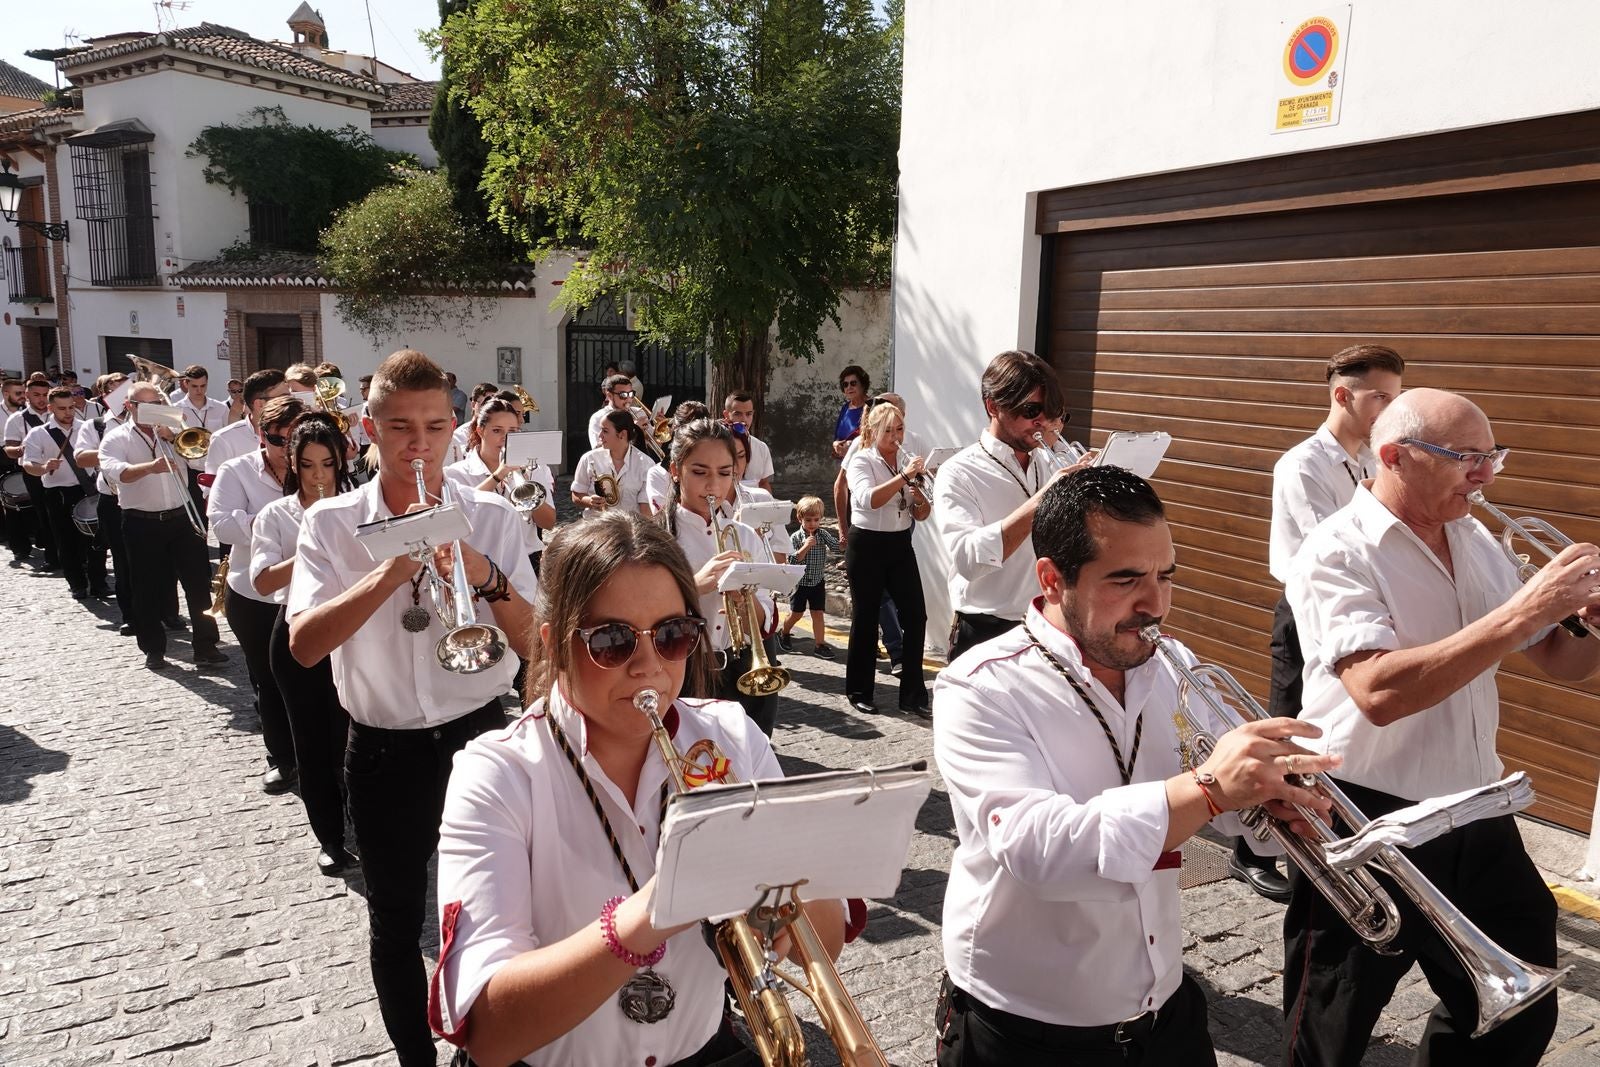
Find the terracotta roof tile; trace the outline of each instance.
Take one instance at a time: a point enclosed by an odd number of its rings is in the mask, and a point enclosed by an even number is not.
[[[0,95],[37,100],[45,92],[53,88],[50,84],[7,62],[0,61]]]
[[[203,23],[198,26],[148,35],[107,47],[63,57],[57,61],[59,68],[66,70],[114,58],[163,49],[169,49],[217,58],[295,76],[379,94],[383,94],[383,87],[371,79],[303,56],[291,50],[259,40],[235,29],[211,23]]]
[[[422,112],[431,111],[439,82],[435,80],[410,82],[386,83],[384,87],[388,90],[388,100],[371,108],[376,112]]]
[[[41,107],[0,116],[0,134],[32,130],[38,128],[62,124],[82,115],[82,111],[77,109],[52,107]]]

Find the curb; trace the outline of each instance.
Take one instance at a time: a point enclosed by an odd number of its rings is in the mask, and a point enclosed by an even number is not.
[[[1547,884],[1560,910],[1593,921],[1600,921],[1600,900],[1565,885],[1554,883]]]

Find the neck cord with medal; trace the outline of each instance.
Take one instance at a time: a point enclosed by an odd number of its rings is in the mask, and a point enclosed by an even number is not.
[[[1001,458],[996,456],[986,448],[980,446],[980,450],[992,460],[1017,484],[1024,494],[1025,498],[1031,498],[1037,490],[1029,487],[1011,468],[1007,466]],[[1035,465],[1030,463],[1027,472],[1031,478]],[[1010,447],[1015,453],[1016,449],[1005,442],[999,442]]]
[[[622,985],[618,994],[618,1005],[626,1017],[637,1023],[653,1024],[667,1018],[675,1005],[675,992],[668,981],[647,964]],[[639,892],[639,883],[620,847],[619,841],[588,774],[553,715],[547,710],[545,718],[556,744],[574,770],[598,818],[608,843],[621,868],[631,892]],[[663,782],[660,798],[661,818],[663,822],[668,796],[667,783]]]
[[[1088,692],[1056,657],[1043,645],[1024,621],[1022,627],[1032,645],[1043,655],[1046,660],[1067,682],[1088,707],[1101,727],[1112,751],[1123,785],[1132,784],[1132,773],[1139,754],[1142,737],[1142,710],[1136,720],[1133,741],[1129,758],[1125,763],[1118,743],[1104,716]]]
[[[878,448],[874,447],[874,451],[880,462],[889,472],[891,479],[901,476],[898,467],[898,449],[896,454],[897,464],[891,465]],[[898,492],[899,500],[899,513],[902,517],[907,512],[907,494],[908,482],[902,480],[902,486]]]

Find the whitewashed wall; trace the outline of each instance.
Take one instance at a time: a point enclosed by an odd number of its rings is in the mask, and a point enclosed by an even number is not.
[[[140,290],[79,289],[72,293],[72,329],[74,361],[82,380],[90,380],[105,370],[105,337],[135,337],[172,340],[174,365],[177,369],[196,362],[209,370],[209,394],[220,399],[226,396],[229,362],[217,359],[216,346],[225,336],[226,297],[223,293]],[[180,296],[183,301],[183,313],[180,318],[177,307]],[[133,329],[133,315],[137,315],[137,329]]]
[[[438,167],[438,155],[429,138],[428,124],[396,126],[374,125],[371,131],[374,141],[382,147],[397,151],[407,152],[416,156],[422,167],[432,169]]]

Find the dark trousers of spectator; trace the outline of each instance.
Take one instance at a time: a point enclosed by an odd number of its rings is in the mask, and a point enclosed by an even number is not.
[[[903,633],[894,601],[885,593],[880,602],[878,623],[882,636],[883,645],[892,664],[901,662],[903,651]]]
[[[926,612],[920,576],[910,529],[893,532],[877,531],[853,527],[846,548],[846,565],[852,600],[852,615],[845,686],[847,697],[872,703],[874,696],[879,603],[886,592],[897,605],[902,629],[902,671],[899,689],[899,705],[903,710],[927,706],[928,700],[923,664],[925,642]]]
[[[131,574],[135,629],[138,646],[145,655],[164,656],[168,642],[162,619],[170,609],[174,582],[182,587],[189,611],[195,652],[216,649],[220,636],[215,620],[204,614],[210,607],[211,569],[205,542],[192,528],[182,507],[160,513],[123,509],[123,531]]]
[[[296,769],[296,750],[284,699],[275,680],[270,659],[270,648],[273,632],[279,613],[279,605],[242,596],[229,587],[225,591],[224,612],[245,660],[248,678],[270,765],[278,768],[287,776]]]
[[[1208,1029],[1208,1012],[1204,992],[1193,978],[1184,973],[1178,988],[1154,1014],[1120,1024],[1086,1027],[1049,1024],[984,1005],[945,978],[935,1010],[937,1067],[1183,1067],[1215,1067],[1217,1061]]]
[[[1381,955],[1366,947],[1311,882],[1290,865],[1292,895],[1284,919],[1284,1063],[1293,1067],[1358,1067],[1381,1012],[1411,965],[1419,964],[1439,1002],[1428,1019],[1414,1062],[1425,1067],[1472,1064],[1512,1067],[1537,1065],[1557,1025],[1557,999],[1547,995],[1480,1039],[1470,1038],[1478,1014],[1474,985],[1432,925],[1386,875],[1377,875],[1399,907],[1401,922],[1396,955]],[[1426,877],[1490,938],[1516,957],[1547,967],[1556,964],[1556,903],[1524,847],[1513,816],[1475,821],[1404,853]],[[1412,802],[1343,782],[1339,786],[1368,818],[1377,818]]]
[[[367,892],[370,935],[370,964],[381,1015],[402,1067],[437,1064],[427,1016],[427,978],[419,946],[426,905],[429,860],[435,851],[453,756],[478,734],[504,726],[505,716],[498,698],[480,708],[440,726],[395,731],[352,722],[345,759],[348,803]]]
[[[34,544],[42,549],[46,567],[60,567],[61,561],[55,536],[47,516],[44,489],[41,478],[24,473],[24,481],[32,507],[25,513],[32,524],[32,536]]]
[[[1281,597],[1274,610],[1271,643],[1271,674],[1269,686],[1269,711],[1273,716],[1298,717],[1302,707],[1304,658],[1293,613],[1285,597]]]
[[[751,649],[747,648],[739,652],[730,651],[725,654],[717,654],[717,661],[722,663],[717,676],[717,698],[739,702],[747,715],[767,737],[771,737],[775,726],[777,695],[757,696],[746,695],[738,690],[737,683],[740,676],[750,670],[753,660]],[[774,638],[768,637],[762,641],[769,662],[775,662],[777,651]]]
[[[1000,618],[989,614],[956,612],[947,661],[952,662],[970,648],[1004,634],[1020,625],[1020,621]]]
[[[45,511],[55,542],[64,577],[73,593],[106,592],[106,550],[98,537],[88,538],[73,523],[72,509],[86,494],[81,485],[44,488]]]
[[[301,666],[289,651],[289,627],[281,609],[276,607],[269,652],[271,676],[283,702],[293,740],[294,764],[298,766],[300,789],[309,824],[322,849],[336,858],[345,846],[346,791],[343,765],[350,724],[348,714],[340,703],[331,670],[331,660],[326,657],[310,668]]]

